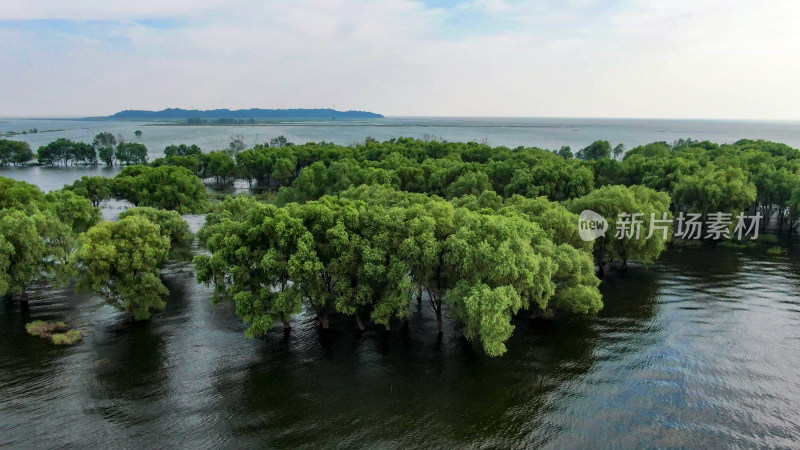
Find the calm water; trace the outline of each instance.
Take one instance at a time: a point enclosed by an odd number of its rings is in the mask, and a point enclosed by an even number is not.
[[[428,136],[463,142],[474,141],[513,148],[521,145],[553,149],[569,144],[575,152],[598,139],[607,139],[614,145],[621,142],[628,148],[656,141],[671,142],[680,138],[706,139],[720,143],[732,143],[743,138],[772,140],[800,148],[800,122],[778,121],[645,120],[615,119],[546,119],[502,118],[388,118],[359,121],[294,122],[250,126],[181,126],[157,125],[151,122],[23,119],[0,119],[0,132],[29,130],[36,127],[41,133],[0,138],[13,139],[29,142],[33,150],[61,137],[90,143],[98,132],[109,131],[130,141],[140,142],[148,146],[150,160],[163,156],[163,148],[174,143],[197,144],[205,151],[226,148],[233,137],[241,135],[248,147],[281,135],[296,143],[328,141],[343,145],[362,142],[370,136],[382,141],[396,137],[424,138]],[[48,190],[57,189],[85,175],[114,176],[119,168],[90,167],[64,168],[55,167],[22,169],[7,167],[0,169],[0,175],[28,181]],[[135,130],[143,130],[143,135],[139,140],[134,137]]]
[[[601,284],[607,308],[595,319],[550,322],[519,319],[506,356],[491,360],[463,340],[452,322],[437,341],[435,318],[426,310],[414,310],[407,330],[398,325],[389,334],[377,328],[358,335],[351,320],[343,317],[324,335],[308,316],[297,321],[289,337],[277,331],[262,339],[248,340],[230,304],[211,305],[211,290],[196,284],[190,266],[170,266],[163,276],[171,292],[167,309],[145,323],[131,323],[118,313],[68,289],[46,294],[26,309],[7,301],[0,308],[0,443],[19,445],[164,446],[216,447],[226,445],[333,447],[484,446],[521,447],[544,444],[557,447],[632,446],[794,446],[800,437],[800,308],[798,259],[767,258],[761,249],[746,253],[722,249],[672,249],[650,268],[633,267],[628,276],[609,278]],[[55,320],[66,318],[81,326],[87,337],[73,348],[57,348],[24,333],[23,324],[34,319]]]
[[[744,251],[706,247],[668,250],[653,267],[633,266],[627,275],[605,279],[601,286],[606,307],[597,318],[549,321],[518,319],[507,355],[493,360],[462,339],[456,324],[448,322],[443,339],[437,339],[435,317],[426,309],[414,309],[407,330],[398,322],[390,333],[376,327],[359,335],[350,317],[337,318],[330,332],[322,333],[309,315],[297,320],[289,337],[278,331],[258,340],[248,340],[231,304],[211,305],[211,290],[195,283],[191,266],[177,263],[164,269],[164,280],[170,291],[167,308],[145,323],[134,323],[110,307],[98,306],[97,299],[68,289],[43,292],[25,310],[16,302],[0,300],[0,443],[19,446],[188,447],[250,446],[269,447],[451,447],[469,445],[485,447],[707,446],[794,447],[800,439],[800,255],[796,249],[786,257],[768,257],[763,248]],[[580,128],[570,142],[571,128],[494,128],[488,142],[516,146],[514,139],[527,139],[525,145],[555,146],[605,137],[631,145],[656,140],[655,124],[604,128],[609,135]],[[732,122],[718,123],[712,134],[694,134],[681,127],[668,133],[729,142],[742,137],[765,137],[799,146],[795,124],[751,124],[739,134]],[[154,147],[174,138],[174,142],[221,142],[251,127],[147,127],[143,131]],[[82,328],[85,338],[78,346],[60,349],[25,333],[24,324],[33,320],[65,320]],[[360,133],[383,137],[442,132],[399,126],[381,136],[375,126],[342,128],[340,135],[311,137],[332,127],[289,127],[268,135],[303,133],[304,140],[356,140]],[[50,190],[88,173],[114,174],[106,169],[29,169],[5,169],[0,174],[30,181]],[[468,137],[485,131],[438,127],[443,130]],[[34,145],[56,138],[54,133],[27,136]],[[104,209],[105,217],[114,217],[125,205],[115,204]],[[97,129],[75,129],[60,134],[84,133],[87,140]],[[190,215],[188,221],[196,231],[203,218]],[[694,127],[712,126],[712,122],[686,122]]]
[[[366,137],[371,136],[381,141],[395,137],[416,137],[435,136],[451,141],[472,141],[485,142],[494,146],[533,146],[555,150],[566,144],[577,150],[598,139],[607,139],[613,144],[622,143],[629,147],[661,140],[671,142],[680,138],[707,139],[721,143],[731,143],[743,138],[773,140],[800,148],[800,122],[767,121],[649,120],[601,119],[446,118],[388,118],[358,121],[296,122],[251,126],[154,126],[149,122],[58,120],[28,120],[0,119],[0,131],[20,131],[35,128],[42,130],[64,130],[33,135],[14,136],[15,139],[28,141],[34,149],[60,137],[91,142],[96,132],[107,131],[121,135],[126,139],[143,143],[149,148],[152,158],[163,156],[164,146],[177,143],[196,144],[206,151],[227,148],[232,136],[241,135],[249,146],[265,142],[274,137],[284,134],[291,142],[298,143],[326,141],[346,145],[356,142],[363,143]],[[135,140],[134,133],[137,129],[143,131],[142,138]]]

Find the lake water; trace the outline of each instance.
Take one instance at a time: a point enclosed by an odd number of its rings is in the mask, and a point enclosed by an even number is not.
[[[141,142],[149,148],[151,158],[162,156],[164,147],[175,143],[196,144],[206,151],[226,148],[233,136],[241,135],[248,146],[267,141],[282,134],[295,143],[327,141],[343,145],[362,143],[369,135],[381,141],[396,137],[409,137],[422,138],[428,135],[452,141],[472,141],[485,142],[493,146],[531,146],[555,150],[567,144],[575,151],[599,139],[609,140],[613,146],[621,142],[628,148],[638,145],[658,141],[671,142],[680,138],[706,139],[720,143],[731,143],[743,138],[772,140],[800,148],[800,122],[772,121],[649,120],[611,119],[438,118],[387,118],[356,121],[293,122],[249,126],[177,126],[155,125],[151,122],[64,120],[34,120],[0,119],[0,132],[21,131],[31,129],[60,131],[12,137],[30,143],[34,149],[60,137],[90,142],[95,134],[106,131],[121,135],[127,140]],[[133,135],[136,130],[142,130],[143,136],[137,140]]]
[[[259,340],[247,339],[230,303],[211,305],[212,290],[196,283],[190,264],[171,264],[163,272],[170,294],[167,308],[145,323],[134,323],[110,307],[98,306],[96,298],[67,289],[42,292],[26,309],[16,302],[0,299],[0,445],[47,447],[76,446],[129,447],[204,447],[236,446],[325,448],[332,447],[594,447],[601,446],[795,447],[800,439],[800,254],[794,246],[787,257],[768,257],[764,248],[745,250],[703,247],[670,249],[648,269],[634,264],[626,275],[608,277],[600,284],[606,308],[596,317],[546,321],[519,318],[505,357],[489,358],[462,338],[455,323],[447,321],[443,338],[437,339],[435,316],[426,308],[414,308],[407,329],[397,322],[390,333],[377,326],[358,334],[351,318],[338,317],[324,334],[308,314],[295,321],[288,337],[278,330]],[[376,125],[333,128],[329,125],[277,126],[269,136],[285,134],[296,141],[325,139],[345,143],[367,133],[380,139],[398,135],[443,134],[449,140],[468,140],[490,130],[489,144],[556,146],[565,143],[577,148],[599,137],[634,144],[684,136],[728,142],[745,137],[763,137],[800,146],[796,124],[751,123],[738,131],[736,123],[688,123],[711,131],[695,134],[679,127],[654,138],[668,123],[644,125],[602,126],[606,133],[574,128],[473,128],[398,126],[381,136]],[[257,131],[246,127],[146,127],[142,141],[155,148],[170,141],[224,146],[231,134]],[[24,332],[25,322],[67,319],[84,330],[84,340],[72,348],[55,347]],[[0,175],[25,179],[52,190],[88,172],[114,174],[105,168],[31,169],[4,169]],[[85,128],[23,137],[38,145],[61,135],[88,140],[96,131],[114,128],[82,122]],[[194,231],[202,224],[202,216],[187,218]],[[138,126],[126,123],[118,125],[132,131]],[[103,212],[113,217],[117,205]]]
[[[0,311],[0,443],[37,446],[170,447],[204,447],[237,446],[326,448],[331,447],[522,447],[547,444],[556,447],[594,447],[598,444],[631,447],[795,446],[800,438],[800,295],[800,268],[796,257],[767,258],[762,251],[672,249],[650,268],[634,266],[627,276],[606,278],[601,286],[606,307],[597,318],[548,321],[517,320],[507,355],[492,360],[463,340],[454,323],[448,323],[442,340],[437,339],[435,317],[426,309],[414,309],[407,330],[397,323],[391,333],[375,327],[359,335],[351,318],[340,318],[323,335],[309,315],[297,321],[288,338],[279,330],[262,339],[248,340],[231,304],[211,305],[211,290],[196,284],[189,265],[168,266],[163,275],[170,292],[167,309],[143,324],[130,322],[124,316],[71,289],[47,293],[24,309],[7,300]],[[60,320],[67,318],[85,329],[85,339],[75,347],[59,348],[26,334],[23,325],[32,320]]]

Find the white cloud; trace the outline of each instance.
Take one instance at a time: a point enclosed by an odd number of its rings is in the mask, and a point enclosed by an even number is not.
[[[793,28],[800,16],[800,6],[791,1],[767,0],[763,2],[691,1],[613,3],[579,0],[563,4],[499,1],[468,2],[454,9],[431,8],[413,0],[339,0],[280,2],[218,1],[113,3],[90,0],[81,2],[5,0],[0,6],[0,19],[64,19],[101,22],[73,22],[68,30],[35,22],[0,24],[0,60],[0,84],[14,88],[5,90],[0,115],[104,114],[130,108],[154,109],[166,107],[323,107],[366,109],[393,115],[476,115],[767,118],[800,118],[794,107],[800,96],[795,88],[800,40]],[[453,14],[466,14],[474,23],[452,25]],[[168,23],[155,26],[146,19],[169,19]]]

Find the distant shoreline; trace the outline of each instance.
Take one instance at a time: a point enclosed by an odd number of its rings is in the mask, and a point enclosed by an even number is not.
[[[227,109],[201,110],[193,109],[189,110],[178,108],[170,108],[159,111],[145,110],[124,110],[109,116],[99,117],[88,117],[87,120],[106,119],[146,119],[203,120],[234,120],[279,119],[307,119],[326,120],[383,118],[383,115],[366,111],[340,111],[328,108],[307,109],[303,108],[285,109],[264,109],[258,108],[231,110]]]

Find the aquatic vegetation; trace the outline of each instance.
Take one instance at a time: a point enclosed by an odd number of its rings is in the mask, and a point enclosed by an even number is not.
[[[82,332],[79,330],[73,329],[63,333],[59,333],[53,334],[51,338],[54,345],[72,345],[81,340],[82,338]]]
[[[786,254],[786,249],[777,246],[773,247],[772,247],[767,250],[767,254],[768,254],[772,256],[781,256]]]
[[[26,330],[29,335],[51,340],[55,345],[71,345],[82,339],[82,331],[75,329],[70,329],[70,326],[64,322],[50,323],[38,320],[26,324]]]

